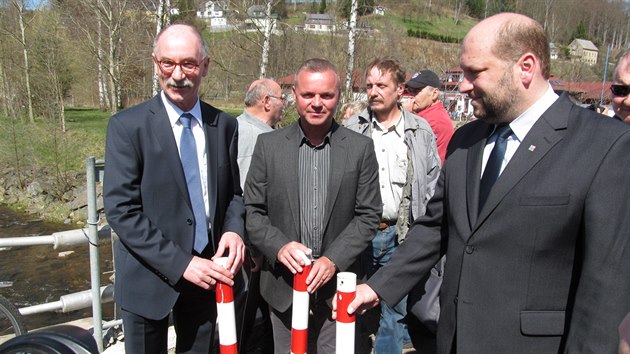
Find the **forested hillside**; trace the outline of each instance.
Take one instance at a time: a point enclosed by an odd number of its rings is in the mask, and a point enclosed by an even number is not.
[[[59,122],[59,129],[64,129],[64,106],[96,107],[113,112],[146,99],[153,94],[151,50],[152,39],[159,27],[171,22],[190,22],[203,31],[209,44],[212,66],[201,92],[205,98],[239,105],[248,83],[260,76],[265,31],[249,21],[247,11],[253,4],[266,5],[263,1],[240,0],[223,2],[231,28],[214,32],[209,24],[197,18],[196,11],[203,5],[200,0],[182,0],[171,3],[167,0],[49,0],[40,4],[30,0],[0,0],[0,115],[28,120],[45,119]],[[629,28],[628,6],[623,0],[415,0],[407,1],[385,0],[358,0],[358,27],[362,29],[356,32],[354,70],[361,70],[374,56],[390,56],[399,59],[409,72],[428,67],[440,73],[458,64],[459,39],[480,19],[501,11],[515,11],[534,17],[544,25],[551,39],[560,49],[560,61],[554,62],[553,73],[571,81],[600,81],[607,46],[612,46],[613,55],[628,44]],[[267,77],[277,78],[290,74],[302,60],[316,56],[330,58],[343,72],[347,64],[349,0],[296,4],[274,0],[271,4],[274,26],[268,37],[269,55],[264,71]],[[600,63],[592,68],[570,62],[565,48],[573,38],[591,39],[600,49]],[[318,33],[306,32],[302,29],[307,12],[330,14],[337,24],[334,32]]]

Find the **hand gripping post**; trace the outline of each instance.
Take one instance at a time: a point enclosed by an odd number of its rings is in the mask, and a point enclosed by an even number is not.
[[[336,344],[336,353],[355,353],[355,314],[348,315],[348,305],[355,299],[356,293],[356,274],[349,272],[341,272],[337,274],[337,291],[336,295],[337,299]]]
[[[311,270],[312,265],[311,259],[303,253],[301,255],[305,263],[305,264],[301,273],[296,273],[294,277],[293,292],[292,319],[291,346],[291,354],[306,354],[308,345],[308,329],[309,307],[309,294],[307,290],[306,280]]]
[[[219,332],[220,354],[237,354],[237,340],[235,315],[233,287],[217,281],[215,292],[216,293],[217,315]],[[216,258],[214,262],[226,268],[227,257]]]

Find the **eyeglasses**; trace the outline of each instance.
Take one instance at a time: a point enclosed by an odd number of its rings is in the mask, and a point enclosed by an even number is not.
[[[189,75],[194,73],[199,69],[200,64],[190,61],[185,61],[180,63],[167,59],[159,60],[154,57],[153,60],[159,67],[163,74],[168,75],[172,74],[177,66],[179,66],[181,71],[185,74]],[[202,63],[205,59],[205,56],[202,60]]]
[[[630,85],[614,84],[610,88],[613,95],[619,97],[624,97],[629,95],[630,93]]]
[[[278,99],[284,104],[286,97],[283,93],[281,96],[268,95],[268,97]]]

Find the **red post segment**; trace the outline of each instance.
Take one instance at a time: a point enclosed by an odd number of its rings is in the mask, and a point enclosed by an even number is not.
[[[312,267],[311,260],[304,254],[302,254],[305,264],[301,273],[294,274],[293,293],[292,318],[291,347],[291,354],[306,354],[308,345],[308,327],[309,305],[309,295],[307,291],[306,279],[310,273]]]
[[[221,282],[217,282],[215,289],[217,309],[217,314],[219,334],[220,350],[220,354],[237,354],[237,344],[236,327],[234,303],[234,295],[232,286],[230,286]],[[221,264],[224,267],[226,267],[227,257],[222,257],[215,260],[215,263]]]

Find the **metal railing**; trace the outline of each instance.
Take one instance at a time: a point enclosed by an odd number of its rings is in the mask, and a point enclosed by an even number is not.
[[[120,319],[103,323],[102,318],[102,303],[113,302],[113,285],[101,286],[100,281],[101,269],[100,271],[98,243],[100,239],[112,238],[112,229],[108,226],[98,227],[98,219],[96,183],[102,181],[104,160],[97,160],[93,157],[88,157],[86,163],[87,189],[87,205],[88,211],[87,228],[53,233],[45,236],[32,236],[5,238],[0,239],[0,250],[14,247],[40,245],[52,245],[54,249],[87,243],[89,244],[90,266],[91,289],[61,296],[58,301],[30,306],[18,309],[21,315],[28,315],[45,312],[54,311],[68,312],[85,308],[92,306],[93,328],[93,334],[100,352],[104,351],[103,338],[103,329],[121,324]],[[100,299],[100,301],[93,301],[93,299]]]

